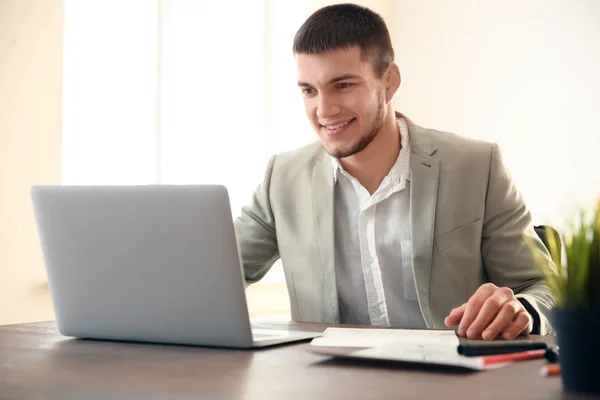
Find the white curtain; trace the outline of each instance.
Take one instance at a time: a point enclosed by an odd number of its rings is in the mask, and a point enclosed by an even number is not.
[[[158,80],[158,7],[156,1],[141,0],[123,1],[65,0],[63,80],[63,184],[144,184],[156,182],[158,174],[157,146],[158,98],[157,84]]]
[[[262,179],[268,157],[274,153],[295,148],[317,139],[303,112],[302,98],[297,87],[292,49],[293,34],[309,14],[309,1],[280,2],[275,1],[116,0],[65,0],[63,138],[63,184],[181,184],[222,183],[229,189],[233,216],[239,215],[242,206],[250,201],[252,193]],[[264,280],[284,280],[279,264]]]

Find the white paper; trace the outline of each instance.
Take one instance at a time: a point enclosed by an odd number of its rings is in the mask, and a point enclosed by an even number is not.
[[[346,347],[365,348],[379,346],[395,342],[419,344],[428,344],[454,346],[455,352],[459,342],[458,338],[453,330],[425,330],[403,329],[379,329],[357,328],[327,328],[321,337],[313,339],[311,345],[315,346],[332,347]]]
[[[347,356],[356,358],[388,360],[452,366],[458,366],[476,370],[497,368],[507,364],[497,364],[489,366],[484,366],[482,357],[466,357],[458,354],[456,346],[445,344],[432,344],[434,343],[421,344],[401,342],[394,342],[380,346],[354,351]]]
[[[508,363],[484,365],[483,357],[466,357],[458,354],[459,339],[453,330],[418,330],[396,329],[338,328],[328,328],[321,337],[313,339],[311,343],[316,352],[350,358],[373,359],[453,366],[458,366],[476,370],[491,369],[502,367]],[[357,349],[347,353],[339,353],[334,349],[342,347]]]

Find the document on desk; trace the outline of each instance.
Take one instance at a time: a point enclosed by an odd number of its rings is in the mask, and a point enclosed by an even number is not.
[[[453,330],[428,330],[406,329],[379,329],[357,328],[327,328],[324,332],[321,337],[315,339],[311,342],[311,346],[337,347],[344,347],[365,348],[383,345],[389,343],[400,341],[406,343],[411,343],[422,344],[426,343],[437,344],[443,344],[456,347],[460,344],[458,338]]]
[[[346,358],[352,358],[394,361],[462,367],[475,370],[480,370],[498,368],[507,364],[499,363],[491,365],[486,364],[483,357],[468,357],[458,354],[459,339],[453,330],[415,330],[393,329],[366,329],[328,328],[321,337],[313,339],[311,345],[312,351],[322,354]],[[354,350],[342,353],[336,350],[340,348],[349,348]]]

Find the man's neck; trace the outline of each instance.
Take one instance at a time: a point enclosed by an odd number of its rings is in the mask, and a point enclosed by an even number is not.
[[[378,188],[393,166],[397,159],[401,148],[400,135],[395,114],[392,110],[388,110],[388,114],[380,131],[370,144],[360,152],[352,156],[340,160],[341,164],[348,173],[358,180],[361,185],[372,195]]]

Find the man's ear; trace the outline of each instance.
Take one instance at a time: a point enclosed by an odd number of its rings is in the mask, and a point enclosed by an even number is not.
[[[395,63],[391,63],[388,67],[384,75],[384,77],[386,88],[386,103],[390,103],[401,83],[401,77],[398,65]]]

